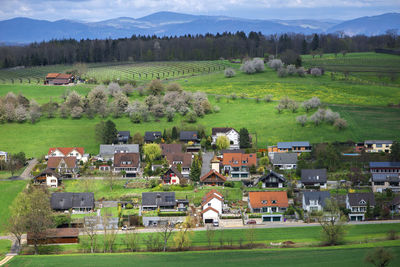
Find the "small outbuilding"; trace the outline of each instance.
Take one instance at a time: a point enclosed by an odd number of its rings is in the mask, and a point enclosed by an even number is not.
[[[27,244],[29,245],[33,245],[37,239],[37,243],[44,245],[45,244],[68,244],[79,243],[79,229],[75,228],[57,228],[55,229],[48,229],[44,232],[36,236],[33,233],[29,232],[27,234]]]

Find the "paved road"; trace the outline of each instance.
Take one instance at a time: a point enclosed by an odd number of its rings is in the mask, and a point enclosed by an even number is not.
[[[38,162],[36,158],[33,159],[28,162],[28,165],[20,176],[21,178],[26,179],[30,179],[32,178],[31,173],[31,172],[35,166]]]
[[[212,152],[206,152],[202,154],[202,160],[201,177],[206,174],[211,170],[211,163],[210,163],[213,157],[214,157],[214,153]]]

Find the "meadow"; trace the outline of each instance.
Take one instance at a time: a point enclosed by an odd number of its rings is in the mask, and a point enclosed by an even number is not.
[[[264,266],[344,266],[357,266],[364,265],[364,259],[366,255],[372,248],[364,245],[353,245],[348,246],[313,248],[289,249],[266,249],[244,250],[232,250],[185,252],[149,253],[102,254],[89,255],[87,254],[74,255],[38,256],[17,256],[8,264],[12,266],[120,266],[213,266],[252,266],[260,264]],[[398,266],[400,263],[400,247],[398,242],[395,243],[391,242],[386,244],[392,252],[396,256],[389,266]]]
[[[1,261],[10,250],[11,246],[11,241],[9,240],[0,240],[0,259]]]
[[[9,208],[17,195],[21,192],[28,182],[23,180],[11,181],[1,181],[0,179],[0,215],[1,213],[0,220],[0,234],[5,232],[7,222],[10,216],[10,210]]]

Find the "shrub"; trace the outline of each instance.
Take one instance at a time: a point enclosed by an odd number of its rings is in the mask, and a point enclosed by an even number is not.
[[[114,96],[120,93],[122,93],[122,90],[118,83],[112,82],[108,85],[107,89],[110,95]]]
[[[129,204],[126,204],[125,209],[133,209],[133,205],[131,203],[127,203]]]
[[[220,111],[220,107],[218,106],[214,106],[213,110],[214,110],[215,113],[219,113]]]
[[[313,68],[310,70],[310,74],[315,77],[323,75],[322,74],[322,73],[321,69],[317,68]]]
[[[335,112],[334,113],[331,109],[327,109],[324,116],[325,121],[332,124],[338,119],[340,118],[340,117],[339,113]]]
[[[83,109],[81,107],[77,106],[75,107],[71,110],[71,117],[77,119],[82,117]]]
[[[235,76],[235,72],[232,68],[229,68],[225,69],[224,73],[225,77],[230,78]]]
[[[281,104],[278,104],[275,108],[277,109],[278,113],[281,113],[284,108],[285,107]]]
[[[304,68],[305,67],[300,67],[297,69],[297,73],[299,77],[305,77],[306,71]]]
[[[320,99],[318,97],[314,97],[310,99],[303,102],[303,104],[302,104],[304,108],[307,112],[311,109],[313,109],[319,107],[321,104]]]
[[[183,90],[180,84],[176,83],[170,83],[167,87],[167,91],[173,91],[182,92]]]
[[[277,70],[283,67],[284,66],[282,61],[279,59],[272,59],[274,60],[270,60],[268,63],[268,66],[275,70]]]
[[[292,101],[288,104],[288,108],[294,113],[296,112],[299,106],[299,104],[297,102],[293,101]]]
[[[316,124],[314,125],[318,125],[324,120],[325,114],[325,110],[319,109],[317,109],[319,110],[315,112],[310,118],[310,120],[314,122]]]
[[[187,122],[191,123],[195,123],[197,120],[197,116],[195,112],[194,111],[190,111],[187,115]]]
[[[167,119],[169,122],[173,121],[174,115],[175,117],[175,112],[176,112],[174,108],[170,107],[167,107],[166,109],[166,113]]]
[[[286,69],[287,69],[287,71],[288,75],[292,76],[292,75],[296,74],[297,70],[295,65],[291,64],[292,65],[288,65]]]
[[[334,123],[334,127],[338,129],[339,130],[345,129],[347,126],[347,122],[346,120],[341,118],[337,118]]]
[[[281,67],[280,69],[279,67],[277,74],[278,72],[278,77],[286,77],[288,74],[287,69],[283,67]]]
[[[256,72],[263,72],[265,69],[264,61],[262,59],[258,58],[255,58],[251,61]]]
[[[256,70],[252,62],[253,61],[248,61],[244,62],[240,68],[241,71],[248,74],[252,74],[256,72]]]
[[[234,93],[232,93],[231,96],[230,96],[232,100],[236,100],[237,99],[237,95]]]
[[[266,95],[264,98],[264,101],[267,102],[267,103],[272,101],[273,95],[269,94],[270,95]]]
[[[15,120],[18,122],[23,122],[27,120],[28,116],[27,110],[26,109],[23,105],[19,105],[15,110]]]
[[[160,118],[160,117],[164,117],[165,113],[165,109],[163,105],[161,104],[157,104],[155,105],[154,105],[152,109],[154,116]]]

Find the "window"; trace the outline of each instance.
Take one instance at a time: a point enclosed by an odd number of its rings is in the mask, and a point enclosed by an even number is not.
[[[208,206],[211,206],[211,203],[208,203]]]
[[[278,202],[276,200],[272,200],[272,204],[276,204]]]
[[[366,204],[366,203],[362,198],[362,201],[361,199],[359,203],[362,204]]]
[[[267,204],[267,200],[262,200],[262,202],[261,200],[262,204]]]

